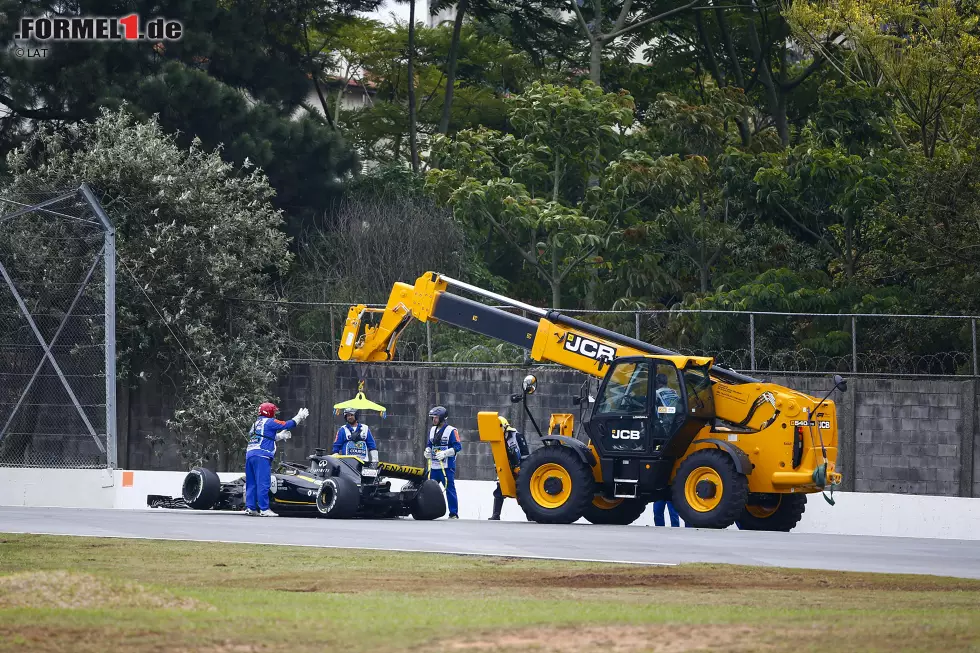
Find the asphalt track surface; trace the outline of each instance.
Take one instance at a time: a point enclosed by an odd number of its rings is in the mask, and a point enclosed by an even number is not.
[[[229,512],[154,509],[132,510],[0,507],[0,533],[16,533],[261,544],[364,549],[664,565],[696,562],[852,571],[922,574],[980,579],[980,541],[833,535],[578,524],[568,525],[546,525],[527,522],[494,522],[469,520],[421,522],[407,518],[392,520],[332,520],[309,518],[257,518]]]

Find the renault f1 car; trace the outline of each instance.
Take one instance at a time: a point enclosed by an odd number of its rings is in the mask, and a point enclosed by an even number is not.
[[[309,464],[281,462],[272,475],[269,489],[270,509],[284,516],[314,516],[338,519],[351,518],[390,518],[410,516],[417,520],[432,520],[446,515],[447,507],[443,492],[437,481],[425,478],[424,468],[382,462],[370,463],[357,456],[327,454],[325,449],[318,448],[308,458]],[[245,476],[223,483],[214,471],[197,466],[184,477],[181,500],[153,495],[148,496],[148,506],[183,507],[199,510],[245,510]],[[399,490],[392,491],[390,477],[409,481]]]

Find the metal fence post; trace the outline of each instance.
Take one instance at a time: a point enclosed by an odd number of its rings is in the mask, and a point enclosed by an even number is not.
[[[106,423],[106,444],[107,466],[110,470],[118,467],[117,439],[116,390],[116,376],[115,289],[116,255],[114,227],[87,183],[81,183],[80,190],[102,224],[104,231],[104,250],[105,352]]]
[[[980,376],[980,372],[978,372],[977,338],[976,323],[976,318],[971,319],[972,343],[973,371],[974,376]]]
[[[330,339],[333,356],[333,360],[339,360],[339,353],[337,347],[336,340],[335,319],[333,306],[329,306]]]
[[[755,339],[754,318],[754,314],[750,313],[750,355],[751,371],[756,371],[755,346]]]
[[[635,329],[636,339],[640,341],[640,314],[641,313],[637,312],[634,314],[635,318]]]
[[[852,372],[857,373],[858,369],[857,356],[856,333],[856,317],[852,316],[851,320],[852,336]]]
[[[105,359],[106,370],[107,454],[108,468],[113,469],[118,468],[117,437],[116,392],[116,355],[115,310],[115,238],[114,229],[110,228],[105,231]]]
[[[431,322],[427,321],[426,324],[426,333],[427,353],[428,361],[432,363],[432,355],[431,332]]]

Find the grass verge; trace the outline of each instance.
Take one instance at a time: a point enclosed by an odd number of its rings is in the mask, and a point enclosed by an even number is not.
[[[980,581],[924,576],[849,573],[715,565],[660,567],[272,546],[0,534],[0,651],[208,650],[213,651],[321,651],[327,649],[392,653],[440,650],[600,652],[763,651],[980,651]]]

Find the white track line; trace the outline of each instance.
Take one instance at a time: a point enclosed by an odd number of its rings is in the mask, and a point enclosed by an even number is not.
[[[677,566],[677,563],[653,562],[545,556],[521,554],[485,553],[423,549],[411,549],[380,547],[350,546],[318,544],[295,544],[275,542],[260,542],[240,540],[230,540],[195,538],[157,537],[118,535],[90,535],[84,534],[2,530],[1,533],[43,535],[48,536],[81,537],[115,539],[154,540],[188,542],[259,545],[264,546],[273,545],[277,546],[338,549],[350,549],[386,552],[417,553],[427,553],[465,556],[510,558],[615,564],[646,566]]]

